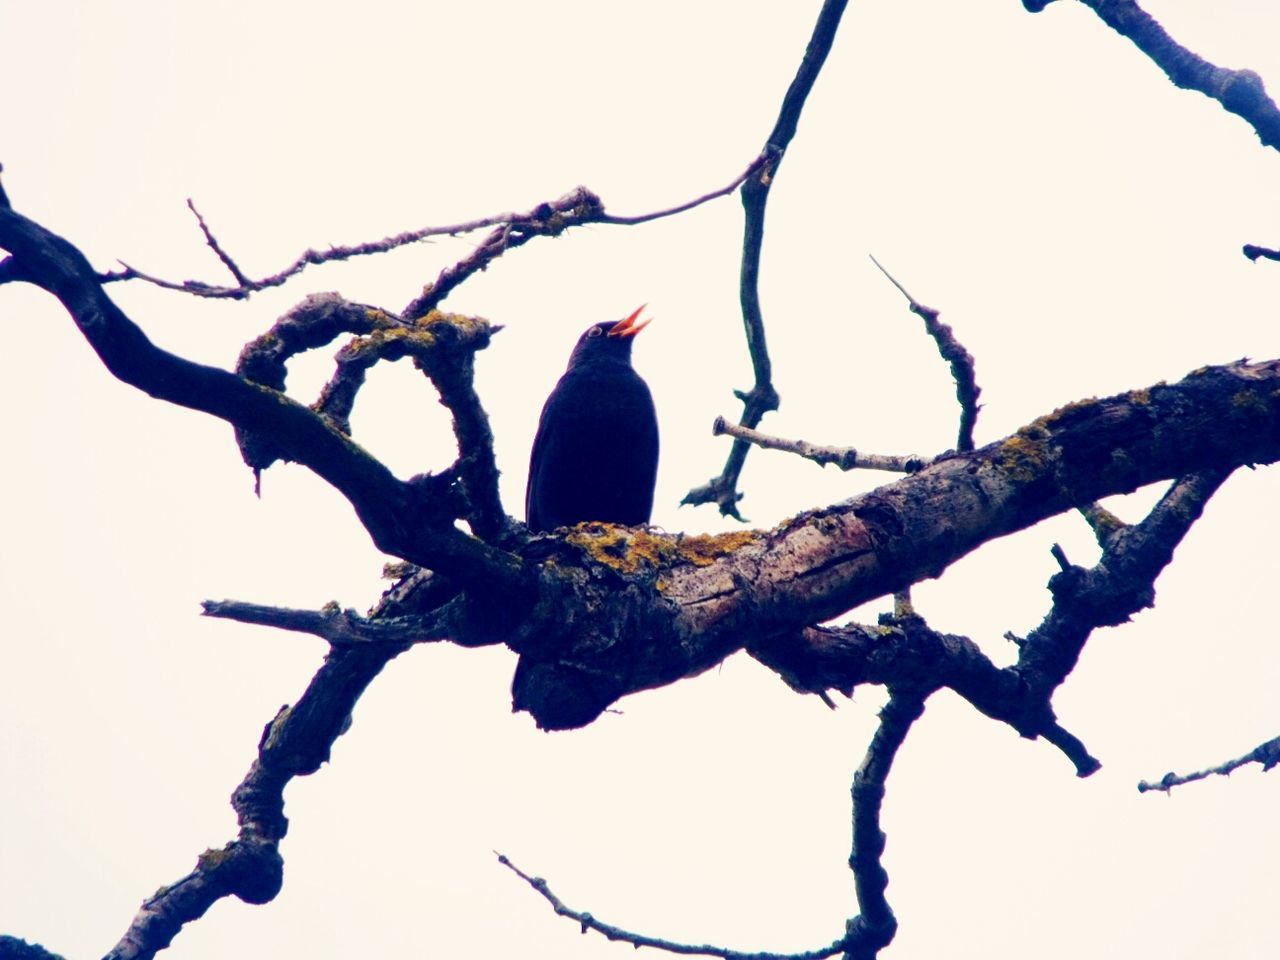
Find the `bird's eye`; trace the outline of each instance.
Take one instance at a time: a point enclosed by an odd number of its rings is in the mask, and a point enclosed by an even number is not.
[[[600,336],[603,332],[601,328],[597,326],[593,326],[588,332],[588,337],[596,337]]]

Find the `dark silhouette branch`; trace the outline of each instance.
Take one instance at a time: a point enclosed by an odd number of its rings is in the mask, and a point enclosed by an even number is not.
[[[1263,743],[1244,755],[1216,766],[1183,775],[1170,772],[1157,781],[1141,781],[1138,785],[1139,792],[1161,791],[1168,794],[1174,787],[1193,782],[1215,775],[1228,776],[1240,767],[1253,763],[1259,763],[1265,773],[1280,763],[1280,736]]]
[[[418,309],[424,314],[435,307],[456,284],[506,250],[538,235],[554,236],[572,226],[593,223],[612,225],[636,225],[677,215],[734,192],[749,177],[763,167],[768,159],[762,154],[728,185],[666,209],[635,215],[607,215],[598,197],[585,187],[579,187],[557,201],[540,204],[525,214],[510,212],[442,226],[430,226],[374,241],[348,246],[336,246],[324,251],[307,250],[285,269],[256,281],[247,277],[215,237],[189,198],[187,202],[207,242],[238,283],[234,286],[220,286],[192,280],[178,282],[156,277],[123,263],[124,269],[98,275],[102,283],[139,279],[162,288],[214,299],[246,299],[254,293],[280,286],[310,266],[384,253],[438,236],[458,237],[486,227],[498,227],[481,245],[478,263],[475,254],[455,267],[447,289],[442,291],[440,279],[423,296],[438,295]],[[406,316],[414,316],[413,310],[405,310]],[[523,239],[512,241],[518,233]]]
[[[860,912],[846,925],[845,956],[853,960],[872,960],[893,940],[898,923],[885,897],[889,878],[882,862],[886,839],[880,825],[880,815],[885,795],[885,784],[893,762],[913,723],[923,714],[925,700],[932,690],[890,687],[890,699],[881,712],[879,724],[860,767],[855,774],[851,791],[853,804],[853,838],[849,864],[854,876]]]
[[[857,468],[899,473],[915,473],[929,462],[924,457],[870,454],[860,454],[855,448],[816,445],[803,440],[790,440],[774,437],[730,422],[720,415],[713,424],[713,436],[728,435],[765,449],[774,449],[792,453],[814,462],[821,466],[833,464],[844,472]]]
[[[975,363],[972,356],[955,337],[951,327],[939,321],[939,311],[921,304],[883,267],[875,257],[870,257],[873,263],[909,302],[910,311],[923,319],[927,333],[935,342],[942,357],[949,364],[956,387],[956,395],[961,409],[957,440],[957,450],[964,452],[972,450],[974,446],[973,434],[980,407],[978,401],[981,391],[976,382]]]
[[[768,353],[758,287],[759,266],[763,242],[765,212],[770,188],[797,128],[799,118],[833,43],[847,0],[825,0],[799,68],[784,98],[779,114],[762,153],[765,163],[742,184],[741,195],[744,211],[744,234],[739,291],[745,331],[755,379],[749,392],[734,391],[744,406],[739,425],[749,429],[756,428],[765,414],[778,408],[779,397],[772,383],[771,361]],[[737,485],[750,445],[746,440],[735,439],[724,468],[718,476],[688,492],[682,500],[682,504],[716,503],[721,514],[743,519],[736,506],[742,495],[737,491]]]
[[[1261,77],[1252,70],[1232,70],[1216,66],[1177,43],[1160,24],[1134,0],[1080,0],[1111,28],[1132,42],[1164,72],[1175,86],[1197,91],[1218,102],[1223,108],[1245,120],[1255,131],[1264,146],[1280,149],[1280,110],[1267,94]],[[1023,0],[1024,8],[1033,13],[1039,12],[1055,0]]]
[[[844,938],[824,948],[792,954],[782,954],[766,952],[742,952],[716,946],[683,944],[629,931],[601,921],[588,912],[573,909],[565,904],[550,888],[546,880],[525,873],[503,854],[497,854],[498,862],[516,874],[549,903],[557,915],[568,917],[579,924],[581,932],[595,931],[610,940],[628,943],[637,948],[644,946],[676,954],[719,957],[723,960],[823,960],[843,952],[845,944]]]
[[[267,437],[272,450],[315,471],[349,500],[379,549],[429,567],[448,567],[453,575],[479,589],[496,590],[518,606],[519,598],[531,596],[532,576],[517,557],[487,545],[440,521],[424,498],[422,486],[400,481],[383,465],[320,416],[274,389],[255,384],[224,370],[191,362],[156,347],[106,294],[83,254],[70,243],[9,208],[0,210],[0,248],[10,253],[0,264],[0,283],[29,282],[58,297],[111,374],[158,399],[223,418],[242,432]]]
[[[941,572],[979,545],[1059,513],[1154,482],[1206,471],[1176,484],[1145,520],[1110,545],[1098,567],[1086,572],[1070,566],[1051,581],[1056,603],[1045,621],[1025,639],[1015,678],[1033,693],[1019,704],[1044,704],[1070,669],[1091,629],[1118,623],[1151,602],[1151,584],[1222,475],[1237,465],[1280,460],[1280,360],[1202,368],[1178,383],[1070,405],[974,452],[943,457],[911,476],[833,506],[800,514],[773,529],[691,539],[597,524],[582,525],[565,538],[566,553],[545,569],[543,600],[520,632],[507,641],[522,656],[513,689],[514,703],[549,729],[584,725],[620,696],[698,674],[749,643],[764,645]],[[1050,727],[1051,715],[1035,714],[1013,720],[1026,735],[1054,735],[1054,743],[1070,744]],[[590,622],[564,623],[566,608],[593,611]]]
[[[1245,244],[1242,249],[1243,254],[1252,261],[1255,262],[1260,258],[1276,261],[1280,261],[1280,250],[1273,249],[1250,244]]]
[[[404,646],[426,642],[447,640],[457,628],[454,619],[458,611],[456,605],[450,605],[433,612],[433,617],[418,616],[410,617],[383,616],[375,618],[361,616],[351,609],[341,609],[334,602],[318,610],[285,608],[228,600],[202,602],[204,616],[311,634],[325,640],[333,646],[360,644],[390,644]]]
[[[334,647],[296,704],[282,708],[264,729],[255,761],[231,797],[239,825],[238,836],[222,848],[203,852],[191,872],[147,898],[118,944],[106,956],[106,960],[148,960],[167,947],[186,924],[201,917],[216,901],[232,895],[249,904],[266,904],[278,894],[283,880],[283,860],[278,848],[289,827],[283,809],[283,790],[293,778],[313,774],[328,760],[333,743],[348,729],[352,711],[361,694],[386,664],[408,646],[389,643],[363,644]]]

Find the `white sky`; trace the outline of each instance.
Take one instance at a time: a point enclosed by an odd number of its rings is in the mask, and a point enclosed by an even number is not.
[[[948,321],[977,358],[984,443],[1063,403],[1179,377],[1201,364],[1277,355],[1280,265],[1248,264],[1241,243],[1280,244],[1280,158],[1213,102],[1178,89],[1083,6],[1066,0],[1033,17],[1015,0],[982,4],[885,0],[852,4],[771,198],[761,287],[782,407],[765,430],[884,453],[936,452],[953,442],[956,412],[947,368],[867,253]],[[0,2],[0,159],[14,206],[73,240],[104,270],[120,259],[168,277],[226,281],[183,205],[190,196],[249,273],[273,273],[304,249],[529,206],[586,183],[620,214],[674,204],[727,182],[758,152],[820,5],[716,2],[582,3]],[[300,693],[325,651],[317,640],[199,618],[201,598],[366,608],[379,594],[381,558],[340,498],[299,467],[272,468],[258,501],[225,424],[156,402],[112,380],[50,297],[10,286],[0,291],[7,350],[0,404],[8,413],[0,538],[0,929],[74,957],[98,956],[117,941],[142,899],[234,835],[228,796],[249,766],[262,724]],[[631,957],[631,948],[580,935],[492,859],[496,848],[602,919],[655,935],[749,949],[804,950],[832,941],[856,909],[847,867],[850,775],[863,753],[881,697],[869,689],[833,714],[742,656],[693,681],[631,698],[586,731],[546,736],[509,711],[510,652],[434,647],[404,655],[370,688],[328,767],[288,788],[285,890],[265,908],[224,900],[174,942],[174,960],[282,956]],[[1280,474],[1263,469],[1231,479],[1159,583],[1159,608],[1094,638],[1055,704],[1105,767],[1083,782],[1051,746],[1024,741],[945,694],[935,698],[900,757],[887,798],[889,895],[902,927],[886,958],[1275,957],[1279,779],[1253,770],[1163,797],[1138,795],[1137,780],[1218,762],[1280,732],[1273,600]],[[725,529],[712,508],[676,509],[681,494],[718,471],[728,446],[708,429],[750,379],[735,306],[741,211],[735,198],[644,228],[597,227],[525,246],[465,285],[445,304],[507,325],[479,362],[509,509],[519,510],[535,416],[580,329],[648,302],[657,319],[635,351],[657,398],[664,442],[655,521],[671,531]],[[319,269],[247,304],[207,303],[134,284],[111,292],[159,344],[221,366],[305,293],[325,289],[397,310],[469,244],[424,244],[375,261]],[[1029,630],[1045,612],[1053,541],[1081,564],[1095,556],[1083,521],[1067,516],[985,548],[915,594],[935,628],[968,633],[1002,663],[1013,655],[1001,634]],[[377,371],[356,410],[355,436],[404,476],[449,462],[448,426],[424,380],[403,364]],[[1172,34],[1217,63],[1255,68],[1280,92],[1280,6],[1258,0],[1147,0]],[[757,450],[745,472],[743,513],[761,525],[882,483]],[[293,394],[309,401],[329,371],[332,349],[294,365]],[[1113,507],[1136,520],[1152,492]]]

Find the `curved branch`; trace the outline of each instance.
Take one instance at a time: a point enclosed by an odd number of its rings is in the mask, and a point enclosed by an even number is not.
[[[0,209],[0,247],[11,255],[0,263],[0,284],[18,281],[34,283],[59,299],[110,372],[120,380],[162,400],[222,418],[241,430],[265,436],[288,458],[307,466],[347,497],[379,549],[425,566],[445,568],[464,582],[514,598],[531,596],[532,575],[517,557],[491,547],[445,523],[435,522],[418,486],[400,481],[386,467],[312,411],[274,390],[256,385],[221,369],[193,363],[157,347],[104,292],[86,258],[75,246],[9,208]]]
[[[897,922],[885,896],[889,878],[881,861],[887,839],[880,827],[880,814],[884,798],[886,781],[894,760],[912,725],[923,713],[925,700],[931,691],[912,688],[891,689],[890,699],[880,713],[880,722],[862,763],[855,774],[851,791],[853,803],[853,841],[849,862],[854,878],[860,912],[847,923],[845,955],[853,960],[871,960],[892,941],[897,929]]]
[[[1180,775],[1170,772],[1156,782],[1142,781],[1137,785],[1140,792],[1158,791],[1168,793],[1173,787],[1201,780],[1213,775],[1228,776],[1240,767],[1253,763],[1261,764],[1263,771],[1269,771],[1280,763],[1280,736],[1263,743],[1242,756],[1219,765],[1184,775]]]
[[[545,879],[528,875],[503,854],[496,854],[498,861],[522,879],[550,904],[557,915],[568,917],[579,924],[582,933],[592,930],[611,940],[628,943],[637,948],[644,946],[676,954],[719,957],[723,960],[824,960],[842,952],[846,944],[843,938],[825,948],[793,954],[781,954],[765,952],[741,952],[710,945],[693,945],[680,943],[633,932],[598,920],[590,913],[568,907],[550,888]]]
[[[1106,496],[1199,471],[1220,472],[1245,464],[1280,460],[1280,360],[1203,368],[1178,383],[1070,405],[972,453],[946,456],[913,475],[833,506],[800,514],[774,529],[695,538],[595,524],[582,524],[561,541],[543,537],[536,545],[561,543],[567,555],[546,566],[539,606],[509,644],[522,656],[512,691],[516,708],[530,711],[543,728],[586,725],[618,697],[700,673],[745,645],[792,633],[941,572],[981,544]],[[1133,588],[1138,574],[1154,578],[1197,511],[1188,510],[1218,482],[1208,476],[1180,484],[1132,538],[1113,548],[1097,571],[1059,574],[1053,585],[1058,603],[1046,624],[1026,640],[1018,676],[1046,699],[1074,663],[1087,629],[1121,620],[1149,600],[1149,590]],[[1068,741],[1042,725],[1031,724],[1032,731]],[[567,608],[590,612],[585,618],[565,617]]]
[[[957,440],[957,449],[963,453],[974,449],[973,433],[980,408],[978,401],[981,391],[976,382],[975,363],[973,357],[957,339],[950,326],[939,321],[939,311],[919,303],[874,257],[870,258],[875,265],[909,302],[910,311],[923,319],[927,333],[934,341],[943,359],[948,362],[956,388],[956,396],[961,409]]]
[[[1252,70],[1232,70],[1216,66],[1177,43],[1157,21],[1133,0],[1079,0],[1091,9],[1112,29],[1128,39],[1154,62],[1176,86],[1197,91],[1218,102],[1227,111],[1241,117],[1253,128],[1264,146],[1280,149],[1280,110],[1266,92],[1262,78]],[[1031,12],[1039,12],[1055,0],[1023,0],[1024,7]]]
[[[847,0],[825,0],[799,68],[784,98],[778,117],[762,151],[763,165],[745,180],[740,191],[744,210],[744,235],[739,290],[745,332],[755,379],[749,392],[734,391],[744,405],[739,426],[756,429],[765,414],[778,408],[779,397],[773,384],[758,286],[766,206],[771,185],[793,137],[807,99],[831,49]],[[686,494],[681,504],[716,503],[722,515],[729,515],[741,520],[737,505],[742,495],[736,488],[750,445],[744,440],[736,438],[721,474]]]
[[[184,925],[202,916],[216,901],[232,895],[250,904],[267,903],[277,895],[283,882],[283,861],[278,848],[289,827],[283,811],[283,790],[293,778],[314,773],[328,759],[333,742],[348,729],[355,702],[384,666],[408,646],[381,643],[334,648],[295,705],[284,708],[266,725],[251,769],[231,797],[239,825],[238,836],[222,848],[201,853],[193,870],[171,885],[162,888],[145,901],[118,944],[106,956],[106,960],[149,960],[169,945]]]

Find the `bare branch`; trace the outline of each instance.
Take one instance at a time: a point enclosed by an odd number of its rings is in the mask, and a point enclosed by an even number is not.
[[[1011,668],[998,669],[970,638],[937,632],[906,605],[896,601],[897,610],[874,626],[852,623],[839,627],[808,627],[793,634],[771,638],[759,638],[748,644],[747,652],[781,676],[795,691],[810,693],[834,689],[849,697],[858,685],[866,683],[918,689],[948,687],[985,715],[1007,724],[1029,740],[1039,737],[1059,748],[1083,778],[1101,767],[1077,738],[1059,726],[1046,694],[1028,689]]]
[[[1083,645],[1094,629],[1126,622],[1131,615],[1154,604],[1154,581],[1172,558],[1174,549],[1202,514],[1204,506],[1231,472],[1228,467],[1203,470],[1177,480],[1140,523],[1121,528],[1105,539],[1102,558],[1090,570],[1068,565],[1048,583],[1055,602],[1042,623],[1029,633],[1021,645],[1018,664],[1012,668],[1029,689],[1047,698],[1074,668]]]
[[[1252,70],[1231,70],[1214,65],[1174,41],[1164,28],[1134,0],[1079,0],[1091,9],[1111,28],[1131,41],[1157,65],[1177,87],[1197,91],[1218,102],[1229,112],[1239,116],[1252,126],[1264,146],[1280,149],[1280,110],[1267,94],[1261,77]],[[1039,12],[1055,0],[1023,0],[1024,7],[1031,12]]]
[[[203,615],[314,635],[334,645],[369,644],[392,644],[405,646],[449,639],[452,628],[453,607],[435,611],[432,618],[422,616],[369,618],[361,616],[351,609],[340,609],[336,603],[329,604],[319,610],[285,608],[228,600],[202,602]]]
[[[911,312],[922,318],[927,332],[934,340],[943,359],[947,361],[951,369],[961,410],[957,442],[957,449],[963,453],[974,448],[973,433],[980,408],[978,401],[981,391],[976,382],[974,359],[955,337],[951,327],[938,321],[939,311],[920,304],[872,255],[871,260],[885,276],[908,300]]]
[[[516,556],[496,549],[442,521],[425,499],[422,486],[398,480],[385,466],[312,411],[279,393],[217,368],[194,363],[158,348],[104,292],[85,256],[71,243],[8,208],[0,210],[0,248],[12,254],[0,263],[0,283],[22,281],[33,283],[58,298],[109,371],[117,378],[157,398],[222,418],[243,432],[264,436],[281,455],[307,466],[345,496],[380,549],[429,568],[449,569],[452,575],[481,590],[499,590],[515,617],[521,601],[532,602],[533,574]]]
[[[742,173],[727,185],[681,204],[654,212],[636,215],[616,215],[604,214],[598,222],[611,225],[636,225],[679,214],[695,208],[711,200],[726,196],[739,188],[750,177],[763,169],[770,161],[769,153],[765,152],[752,161]]]
[[[942,571],[981,544],[1105,496],[1197,471],[1222,473],[1241,463],[1271,463],[1280,456],[1280,360],[1203,368],[1175,384],[1161,384],[1115,397],[1072,404],[970,454],[941,457],[918,473],[826,508],[806,511],[769,530],[724,534],[693,547],[689,538],[604,524],[583,524],[562,538],[540,538],[528,552],[575,548],[592,573],[587,582],[570,581],[548,563],[545,600],[523,635],[509,642],[521,657],[513,687],[513,703],[547,729],[587,725],[619,697],[700,673],[741,648],[800,631]],[[1098,568],[1088,571],[1070,566],[1053,578],[1054,609],[1020,647],[1020,660],[1009,680],[1028,687],[1018,704],[1045,704],[1072,667],[1093,628],[1118,623],[1151,602],[1153,581],[1197,515],[1195,478],[1175,486],[1145,521],[1111,545]],[[1028,736],[1050,731],[1051,716],[1043,713],[1013,720]],[[591,618],[565,618],[569,607],[592,611]]]
[[[1250,244],[1245,244],[1242,249],[1243,254],[1252,261],[1255,262],[1260,258],[1276,261],[1280,261],[1280,250],[1272,249]]]
[[[250,904],[269,903],[279,892],[283,878],[283,861],[278,847],[289,826],[283,811],[283,790],[294,777],[310,775],[327,761],[334,741],[348,729],[355,702],[388,661],[407,649],[406,645],[364,643],[334,648],[295,705],[283,708],[263,730],[256,760],[231,797],[239,825],[238,836],[222,848],[201,853],[193,870],[170,886],[163,887],[145,901],[118,944],[107,955],[107,960],[149,960],[169,945],[184,925],[202,916],[216,901],[232,895]]]
[[[178,282],[162,279],[123,263],[124,270],[100,274],[98,278],[103,283],[137,279],[164,288],[208,298],[247,299],[251,294],[282,285],[307,267],[383,253],[439,236],[460,236],[487,227],[499,227],[481,246],[478,258],[484,262],[465,271],[464,276],[483,266],[506,249],[519,245],[536,235],[556,235],[569,227],[589,223],[613,225],[637,225],[679,214],[731,193],[765,164],[766,158],[763,154],[726,186],[672,207],[638,215],[609,215],[590,190],[580,186],[555,203],[542,203],[523,215],[511,212],[440,226],[431,226],[370,242],[349,246],[335,246],[323,251],[307,250],[290,265],[277,273],[258,280],[248,278],[215,238],[189,198],[187,204],[195,215],[208,243],[238,282],[235,286],[219,286],[192,280]],[[438,281],[429,289],[440,293],[421,312],[426,313],[442,300],[449,290],[439,291],[442,284]],[[555,209],[569,198],[588,203],[576,214],[572,214],[575,203],[564,209]],[[511,242],[516,233],[527,234],[517,242]],[[475,254],[463,264],[474,264]]]
[[[890,699],[880,714],[880,724],[854,777],[852,789],[853,811],[853,840],[849,863],[853,872],[860,913],[847,923],[845,955],[852,960],[871,960],[892,941],[897,929],[897,922],[885,896],[889,878],[881,862],[887,839],[880,826],[880,814],[884,798],[886,781],[894,760],[912,725],[923,713],[925,700],[931,691],[911,688],[891,688]]]
[[[770,188],[796,130],[799,118],[833,43],[847,0],[825,0],[800,65],[784,98],[778,117],[761,154],[766,161],[744,181],[741,191],[744,214],[744,235],[739,290],[745,332],[755,378],[753,388],[749,392],[734,391],[744,405],[739,425],[751,429],[756,428],[765,414],[778,408],[779,398],[773,383],[758,288],[759,267],[763,241],[765,212]],[[729,515],[741,520],[737,505],[742,495],[735,489],[750,446],[745,440],[736,439],[720,475],[689,491],[682,500],[682,504],[716,503],[722,515]]]
[[[842,952],[845,945],[844,937],[825,948],[793,954],[780,954],[764,952],[742,952],[709,945],[688,945],[636,933],[599,921],[590,913],[573,909],[564,904],[549,887],[545,879],[531,876],[520,869],[505,855],[497,853],[498,862],[521,878],[551,905],[557,915],[568,917],[578,923],[583,934],[592,930],[611,940],[629,943],[638,948],[644,946],[676,954],[720,957],[724,960],[824,960]]]
[[[1170,772],[1156,782],[1142,781],[1137,785],[1140,792],[1158,791],[1168,793],[1173,787],[1207,778],[1212,775],[1228,776],[1237,769],[1251,763],[1260,763],[1265,773],[1280,763],[1280,736],[1261,744],[1242,756],[1219,765],[1184,775],[1180,775]]]
[[[192,199],[188,197],[187,205],[195,217],[207,243],[231,274],[241,288],[248,287],[252,283],[221,245],[211,231],[203,217],[196,208]]]
[[[857,468],[900,473],[915,473],[928,463],[927,457],[861,454],[851,447],[820,446],[801,440],[794,441],[773,437],[728,421],[721,415],[713,424],[713,436],[726,434],[763,448],[780,450],[796,454],[823,466],[834,464],[844,472]]]

